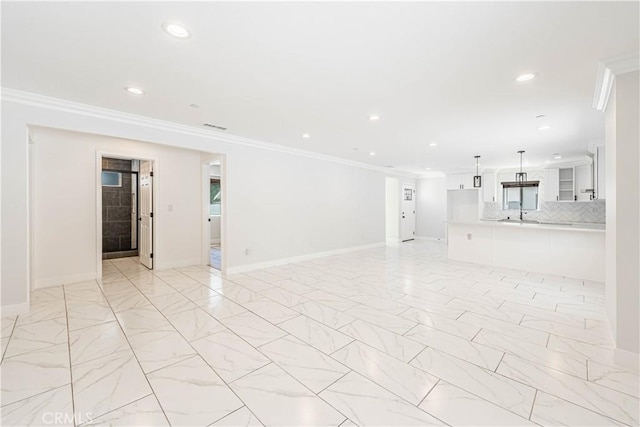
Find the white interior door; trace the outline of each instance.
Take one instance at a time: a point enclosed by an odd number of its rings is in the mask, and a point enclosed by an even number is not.
[[[402,191],[401,216],[400,233],[401,241],[407,241],[415,239],[415,186],[406,184],[403,184]]]
[[[139,241],[138,243],[140,263],[150,269],[153,269],[153,205],[152,201],[153,187],[153,163],[150,161],[140,161],[139,184]]]

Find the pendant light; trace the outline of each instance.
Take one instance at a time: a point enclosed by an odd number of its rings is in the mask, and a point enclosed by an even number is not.
[[[481,181],[481,177],[479,174],[479,161],[480,155],[475,155],[474,157],[476,160],[476,174],[474,178],[473,184],[474,188],[480,188],[482,185]]]
[[[523,172],[523,154],[526,152],[523,150],[517,151],[520,155],[520,172],[516,173],[516,182],[520,184],[522,184],[527,181],[527,173]]]

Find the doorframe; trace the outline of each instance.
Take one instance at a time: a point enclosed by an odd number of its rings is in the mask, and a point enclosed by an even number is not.
[[[399,230],[400,242],[402,243],[416,240],[416,223],[417,217],[415,212],[417,209],[417,204],[416,197],[417,193],[416,191],[417,187],[416,184],[401,182],[400,187],[400,214],[399,221],[400,219]],[[403,228],[402,215],[403,205],[405,201],[404,198],[404,192],[405,188],[412,188],[412,201],[414,209],[413,218],[413,235],[411,239],[403,240]]]
[[[210,184],[210,163],[216,161],[220,161],[220,177],[221,199],[220,232],[221,265],[220,272],[225,277],[228,265],[227,254],[227,215],[228,191],[226,167],[226,155],[222,153],[206,153],[212,156],[217,156],[219,159],[209,159],[203,161],[201,170],[202,194],[202,222],[203,226],[202,239],[202,259],[201,263],[204,265],[210,265],[210,245],[211,245],[209,216],[210,208],[210,192],[209,188]]]
[[[152,184],[152,210],[154,213],[158,211],[157,206],[157,191],[159,178],[158,167],[159,162],[157,158],[137,155],[120,151],[108,151],[96,150],[96,179],[95,183],[96,193],[96,280],[102,280],[102,187],[101,183],[102,159],[104,157],[127,160],[134,160],[151,161],[154,174]],[[155,258],[156,251],[157,225],[156,221],[153,221],[152,234],[152,251],[154,254],[154,268],[155,270],[157,258]]]

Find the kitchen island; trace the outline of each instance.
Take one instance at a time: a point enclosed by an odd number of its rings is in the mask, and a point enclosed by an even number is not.
[[[601,282],[605,281],[605,233],[604,224],[563,224],[493,221],[495,220],[482,220],[474,222],[462,222],[452,221],[447,223],[448,255],[450,259],[546,274],[550,274]]]

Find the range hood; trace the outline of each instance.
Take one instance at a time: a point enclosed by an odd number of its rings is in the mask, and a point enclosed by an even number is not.
[[[539,187],[539,181],[527,181],[527,173],[523,171],[523,167],[522,158],[525,151],[521,150],[517,153],[520,154],[520,172],[516,173],[515,181],[511,181],[501,182],[501,185],[505,188],[512,188],[535,187]]]

